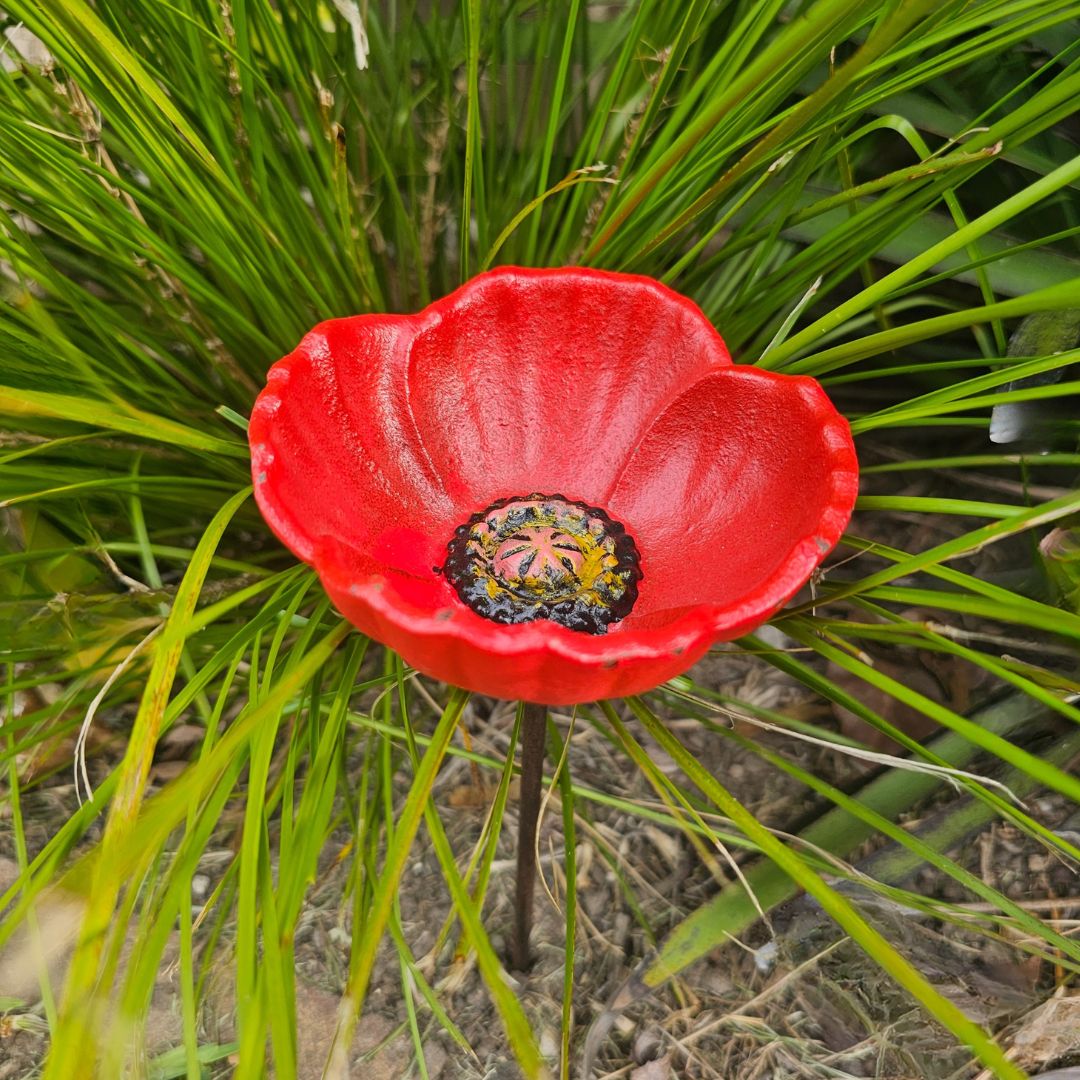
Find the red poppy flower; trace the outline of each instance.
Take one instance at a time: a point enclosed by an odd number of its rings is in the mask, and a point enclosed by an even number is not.
[[[503,698],[562,705],[640,692],[687,670],[713,642],[735,638],[764,622],[798,590],[840,537],[857,495],[857,465],[847,424],[813,380],[733,365],[721,339],[695,304],[648,278],[583,269],[533,270],[506,268],[483,274],[417,315],[366,315],[323,322],[271,370],[250,418],[255,498],[272,529],[297,556],[314,566],[334,603],[363,632],[395,649],[411,666],[442,681]]]

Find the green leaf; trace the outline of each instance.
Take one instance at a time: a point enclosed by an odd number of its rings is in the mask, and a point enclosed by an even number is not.
[[[73,396],[0,386],[0,413],[11,418],[36,417],[75,422],[206,453],[243,458],[248,456],[247,446],[242,443],[215,437],[173,421],[132,408]]]

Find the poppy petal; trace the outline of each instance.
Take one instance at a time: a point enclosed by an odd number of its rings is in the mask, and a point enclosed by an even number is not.
[[[417,322],[410,317],[362,316],[323,322],[308,334],[293,353],[274,365],[252,412],[249,428],[256,496],[263,513],[276,532],[302,559],[311,562],[320,538],[329,535],[363,548],[393,552],[396,539],[409,532],[431,538],[431,521],[443,521],[449,531],[454,520],[452,506],[425,456],[404,392],[404,369]],[[435,543],[436,563],[442,545]]]
[[[461,509],[471,513],[503,497],[540,492],[591,502],[610,486],[611,479],[647,423],[687,385],[713,369],[730,364],[728,352],[711,324],[694,304],[651,279],[584,269],[549,271],[506,269],[480,276],[425,313],[425,325],[412,344],[408,376],[410,404],[424,431],[425,444],[446,488]]]
[[[328,539],[320,547],[316,562],[323,585],[338,610],[363,632],[394,649],[413,668],[446,683],[493,696],[556,705],[569,705],[645,691],[688,669],[715,640],[710,613],[700,607],[670,624],[651,629],[595,635],[584,634],[545,620],[511,626],[486,620],[461,604],[444,577],[433,575],[425,577],[390,570],[362,552]]]
[[[848,520],[857,491],[857,464],[848,426],[815,381],[738,366],[710,374],[691,387],[654,422],[624,466],[605,505],[635,535],[642,557],[643,576],[638,602],[626,628],[663,622],[692,605],[710,605],[717,611],[717,633],[729,638],[767,617],[795,593],[838,540]]]

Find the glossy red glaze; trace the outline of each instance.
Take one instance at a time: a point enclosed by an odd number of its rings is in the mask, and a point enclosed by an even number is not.
[[[271,528],[298,556],[315,567],[335,605],[362,631],[392,647],[418,670],[449,683],[498,697],[562,705],[642,692],[688,669],[714,642],[732,639],[764,622],[795,593],[838,540],[854,504],[859,477],[848,426],[814,380],[733,365],[721,338],[695,304],[649,278],[583,269],[537,270],[506,268],[481,275],[417,315],[352,317],[320,323],[272,370],[253,410],[249,428],[256,499]],[[437,570],[455,528],[499,499],[556,493],[604,509],[633,534],[641,554],[642,579],[634,611],[602,636],[578,632],[545,620],[513,625],[492,622],[471,611]]]

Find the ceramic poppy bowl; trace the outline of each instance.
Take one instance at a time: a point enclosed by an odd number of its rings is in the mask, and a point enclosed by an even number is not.
[[[648,278],[583,269],[535,270],[505,268],[482,275],[416,315],[365,315],[322,322],[270,370],[249,427],[256,499],[272,530],[294,553],[315,568],[334,603],[360,630],[392,647],[421,672],[448,683],[503,698],[564,705],[644,691],[686,670],[715,642],[736,638],[765,621],[798,591],[839,538],[854,505],[858,470],[848,426],[816,382],[733,364],[721,338],[694,303]]]

